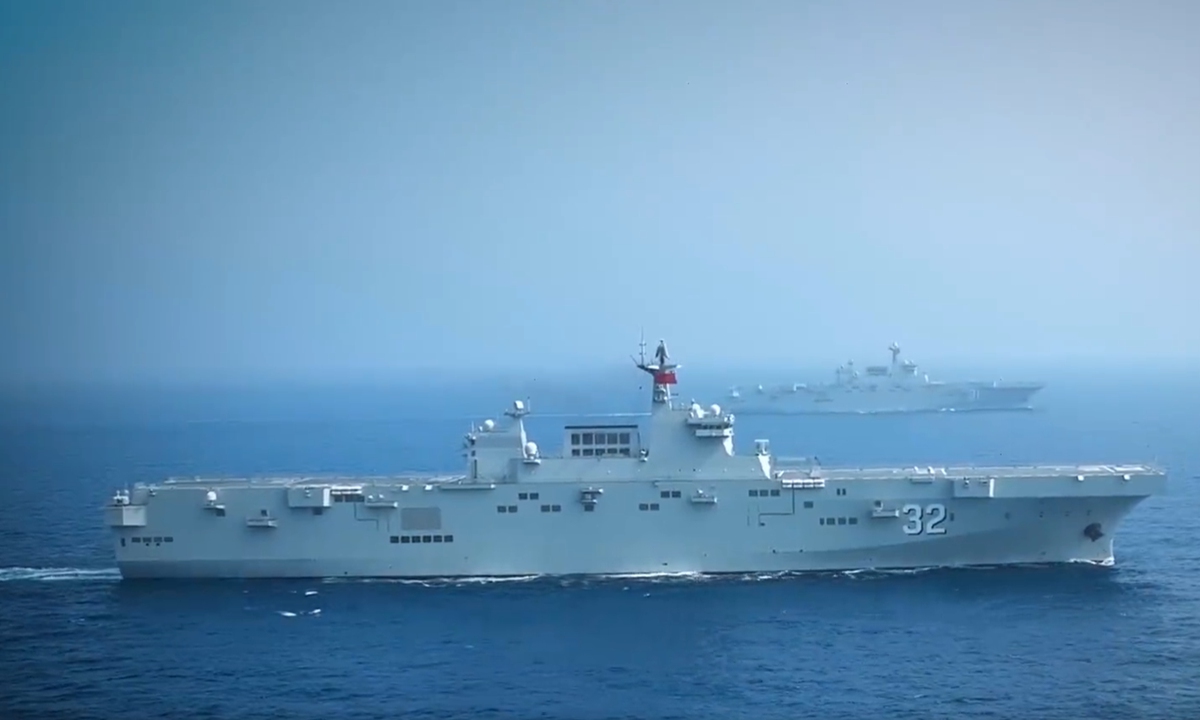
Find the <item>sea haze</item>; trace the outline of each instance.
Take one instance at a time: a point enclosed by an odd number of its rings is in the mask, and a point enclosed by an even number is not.
[[[969,718],[1200,717],[1200,563],[1195,476],[1200,470],[1200,381],[1181,373],[1136,371],[1077,374],[1069,368],[1035,377],[1049,381],[1032,412],[861,417],[737,418],[739,450],[766,436],[781,455],[818,455],[824,464],[1125,461],[1159,462],[1171,471],[1170,495],[1142,503],[1117,532],[1117,566],[695,578],[524,579],[515,581],[121,583],[115,571],[99,507],[118,485],[170,475],[456,470],[462,463],[458,445],[470,422],[496,416],[516,397],[528,398],[537,413],[527,424],[544,451],[556,450],[565,414],[643,411],[648,397],[641,376],[630,367],[585,380],[461,380],[435,383],[83,390],[9,393],[0,421],[0,715],[6,718],[190,716],[216,718],[548,717]],[[718,403],[729,384],[753,380],[736,372],[683,373],[682,398]]]

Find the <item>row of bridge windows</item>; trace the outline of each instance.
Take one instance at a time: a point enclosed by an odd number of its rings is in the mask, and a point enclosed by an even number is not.
[[[631,457],[631,447],[598,447],[596,448],[573,448],[570,454],[574,457],[615,456]]]
[[[447,543],[451,543],[455,540],[453,535],[405,535],[401,536],[391,536],[389,541],[393,544]]]
[[[173,543],[173,537],[169,536],[138,536],[130,538],[130,541],[135,544],[149,545],[153,544],[157,546],[163,543]],[[122,546],[126,546],[126,538],[121,538],[120,542]]]
[[[619,444],[628,445],[631,441],[631,433],[627,432],[583,432],[583,433],[571,433],[571,443],[577,445],[602,445],[607,444],[612,445]]]

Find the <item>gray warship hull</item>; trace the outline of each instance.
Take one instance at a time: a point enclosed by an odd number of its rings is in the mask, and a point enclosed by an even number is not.
[[[865,414],[919,413],[924,412],[1023,411],[1033,410],[1032,398],[1045,386],[1039,383],[931,383],[921,385],[875,386],[854,387],[829,384],[812,386],[800,385],[746,393],[734,391],[725,404],[732,411],[747,415]]]
[[[248,479],[191,478],[137,485],[118,492],[104,509],[118,568],[124,578],[433,577],[658,573],[722,573],[909,568],[1083,561],[1112,563],[1114,533],[1124,518],[1142,499],[1165,490],[1165,472],[1143,465],[833,469],[787,462],[771,455],[767,440],[757,440],[752,455],[733,451],[733,416],[717,407],[675,406],[669,397],[676,366],[667,364],[660,344],[660,363],[637,366],[654,375],[653,404],[645,434],[636,423],[566,427],[560,456],[544,456],[525,433],[523,403],[515,402],[504,428],[487,421],[463,438],[467,472],[459,476],[319,477]]]
[[[540,487],[538,500],[518,500],[516,488],[501,488],[469,499],[454,491],[430,491],[434,498],[417,495],[422,509],[438,507],[441,517],[431,530],[407,528],[398,512],[366,508],[356,503],[339,504],[320,515],[287,506],[285,486],[236,492],[239,501],[221,518],[200,511],[203,492],[178,492],[176,508],[155,505],[155,522],[121,532],[114,548],[120,573],[126,578],[429,577],[686,572],[721,573],[909,568],[1083,561],[1108,564],[1114,561],[1113,534],[1122,520],[1144,496],[1159,488],[1159,477],[1128,467],[1132,479],[1106,474],[1087,476],[1077,489],[1064,480],[1055,488],[1031,468],[1027,477],[997,478],[1006,497],[955,497],[949,478],[875,504],[882,494],[867,480],[846,480],[818,489],[729,482],[710,486],[714,504],[694,504],[688,496],[661,498],[663,485],[648,482],[608,483],[602,507],[588,514],[576,500],[577,487]],[[245,525],[264,508],[279,522],[275,527]],[[403,494],[398,485],[370,486],[369,492]],[[497,522],[496,503],[519,508]],[[921,533],[908,534],[916,526],[911,505],[920,506]],[[746,495],[753,488],[781,494],[758,499]],[[545,504],[562,507],[560,512],[541,512]],[[1093,525],[1103,534],[1093,539],[1086,530]],[[206,482],[195,489],[221,486]],[[653,503],[655,511],[637,509]]]

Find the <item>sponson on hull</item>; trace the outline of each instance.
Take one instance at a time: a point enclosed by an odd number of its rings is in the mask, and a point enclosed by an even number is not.
[[[661,342],[649,363],[644,352],[635,365],[652,377],[651,414],[645,423],[566,426],[560,455],[545,455],[524,429],[525,405],[515,401],[500,425],[488,420],[464,437],[465,474],[449,476],[172,479],[119,491],[104,509],[119,569],[125,578],[201,577],[428,577],[679,572],[742,572],[903,568],[1072,561],[1111,562],[1117,525],[1142,499],[1165,490],[1166,473],[1144,465],[828,468],[773,457],[767,440],[756,440],[750,454],[734,453],[734,416],[719,408],[673,402],[678,369]]]

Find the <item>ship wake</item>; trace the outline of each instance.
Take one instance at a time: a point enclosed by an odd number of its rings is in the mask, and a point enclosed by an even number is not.
[[[554,583],[564,587],[576,587],[617,583],[652,584],[695,584],[717,582],[756,582],[822,578],[833,579],[867,580],[914,576],[935,572],[948,573],[983,571],[1038,570],[1068,565],[1110,568],[1116,566],[1112,559],[1102,561],[1078,560],[1061,563],[1034,563],[1005,565],[933,566],[903,569],[856,569],[836,571],[795,571],[728,573],[675,572],[624,573],[589,575],[541,575],[537,574],[488,576],[404,578],[324,578],[319,581],[324,584],[354,584],[387,583],[428,587],[458,587],[520,583]],[[63,582],[67,581],[108,582],[122,581],[117,568],[23,567],[2,567],[0,571],[0,582]],[[304,595],[315,595],[318,591],[308,590]]]
[[[866,569],[730,573],[674,572],[626,573],[585,575],[538,575],[405,578],[326,578],[323,583],[389,583],[427,587],[459,587],[506,583],[550,583],[565,587],[601,586],[622,583],[638,585],[666,584],[739,583],[824,579],[835,579],[859,581],[921,576],[932,573],[945,574],[983,571],[1002,572],[1047,570],[1071,565],[1111,568],[1115,564],[1111,561],[1097,561],[1079,560],[1066,563],[1031,563],[996,565],[934,566],[900,569]]]
[[[23,581],[42,581],[46,582],[63,581],[117,581],[121,579],[119,571],[115,568],[105,568],[101,569],[85,568],[44,567],[40,568],[28,567],[5,567],[0,569],[0,582]]]

